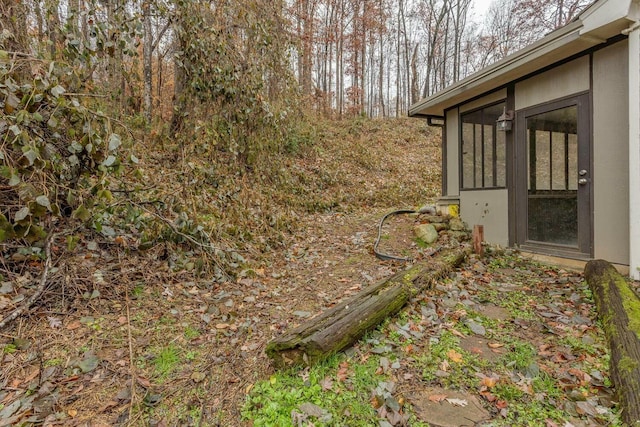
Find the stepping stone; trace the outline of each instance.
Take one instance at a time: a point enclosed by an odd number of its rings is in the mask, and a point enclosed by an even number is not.
[[[491,363],[496,362],[502,355],[506,353],[506,350],[502,347],[493,349],[489,347],[489,340],[479,336],[471,336],[460,339],[460,347],[469,353],[474,354]]]
[[[471,394],[444,389],[436,387],[429,387],[407,396],[412,405],[417,418],[422,421],[434,427],[450,427],[471,426],[490,419],[490,414],[481,404],[478,398]]]
[[[492,304],[479,304],[476,309],[483,315],[488,318],[499,321],[511,320],[513,316],[511,314],[508,310],[499,306]]]

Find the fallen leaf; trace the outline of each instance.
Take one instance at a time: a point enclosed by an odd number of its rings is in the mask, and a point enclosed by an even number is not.
[[[496,407],[499,409],[503,409],[507,407],[508,405],[508,403],[504,400],[498,400],[496,403]]]
[[[216,330],[217,329],[226,329],[230,327],[230,324],[226,323],[219,323],[215,325]]]
[[[436,394],[428,396],[428,400],[437,403],[439,403],[443,401],[447,398],[447,395],[443,394]]]
[[[69,409],[67,412],[68,415],[73,418],[77,416],[78,412],[76,409]]]
[[[490,343],[486,344],[491,348],[494,349],[504,347],[504,344],[502,343]]]
[[[374,409],[378,409],[384,406],[384,399],[380,396],[376,394],[375,394],[371,397],[370,402],[371,404]]]
[[[191,374],[190,379],[197,383],[201,382],[206,378],[206,374],[203,372],[201,372],[195,371]]]
[[[468,405],[468,401],[464,399],[450,398],[448,398],[444,400],[448,401],[447,402],[454,406],[466,407]]]
[[[455,350],[454,349],[450,349],[447,353],[447,357],[452,361],[456,363],[461,363],[463,359],[462,355]]]
[[[332,390],[333,386],[333,380],[329,377],[327,376],[319,382],[323,391],[325,391]]]
[[[496,396],[493,394],[487,391],[483,391],[479,393],[489,402],[493,402],[496,400]]]
[[[339,366],[339,368],[336,375],[338,380],[338,381],[343,382],[348,378],[348,371],[349,365],[347,361],[343,361]]]
[[[453,328],[449,329],[449,330],[452,334],[461,338],[465,338],[466,336],[460,332]]]
[[[100,360],[94,353],[89,351],[89,352],[85,353],[83,360],[78,363],[78,366],[84,374],[92,371],[98,367]]]
[[[49,316],[47,318],[50,328],[54,329],[62,326],[62,323],[60,319],[55,317]]]
[[[74,330],[79,328],[80,326],[81,328],[81,322],[77,320],[75,320],[68,324],[66,328],[68,330]]]
[[[497,379],[493,377],[489,377],[485,376],[482,380],[481,383],[482,385],[488,387],[486,388],[491,388],[495,386],[497,383]]]
[[[136,378],[137,381],[142,387],[147,389],[151,387],[151,383],[150,382],[147,378],[141,377],[140,376]]]

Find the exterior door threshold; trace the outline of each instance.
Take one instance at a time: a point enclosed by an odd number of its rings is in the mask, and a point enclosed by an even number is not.
[[[586,264],[589,260],[583,260],[567,258],[536,253],[520,249],[522,256],[531,260],[560,267],[569,270],[583,272]],[[617,269],[620,274],[627,276],[629,275],[629,265],[615,264],[611,264]]]

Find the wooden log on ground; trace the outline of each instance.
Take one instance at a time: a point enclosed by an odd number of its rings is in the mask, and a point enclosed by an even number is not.
[[[606,335],[610,352],[610,375],[616,390],[621,409],[622,419],[627,425],[640,425],[640,300],[625,280],[609,262],[602,260],[595,260],[587,263],[585,270],[585,277],[594,296],[599,316]]]
[[[354,343],[366,332],[374,328],[386,318],[396,313],[414,296],[424,289],[430,288],[437,280],[442,278],[454,268],[462,263],[469,252],[469,248],[457,248],[443,251],[427,261],[423,261],[404,271],[398,273],[387,279],[369,287],[348,299],[269,342],[265,351],[276,367],[282,368],[295,365],[312,364],[332,355]]]

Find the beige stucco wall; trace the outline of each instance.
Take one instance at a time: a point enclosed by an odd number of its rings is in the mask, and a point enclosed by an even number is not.
[[[516,84],[515,87],[515,102],[516,110],[518,110],[578,93],[590,90],[589,57],[587,56],[582,57]]]
[[[593,148],[594,232],[595,257],[621,264],[629,264],[629,239],[628,226],[629,222],[628,151],[628,67],[627,40],[595,52],[593,59]]]
[[[460,212],[462,220],[466,222],[471,229],[475,225],[483,225],[485,241],[503,246],[508,246],[508,194],[506,189],[497,189],[495,190],[467,191],[462,191],[460,195]]]
[[[447,181],[449,196],[459,195],[460,203],[460,217],[471,227],[475,225],[483,225],[485,241],[504,246],[508,246],[508,194],[506,189],[488,189],[475,191],[471,190],[459,191],[459,114],[468,111],[506,99],[506,89],[503,89],[458,107],[447,112],[447,166],[448,170]]]
[[[448,111],[446,115],[446,142],[447,146],[446,151],[447,158],[446,159],[447,174],[446,178],[447,182],[447,194],[444,196],[457,196],[459,193],[459,124],[458,108],[453,109]]]
[[[501,101],[506,99],[507,93],[506,89],[502,89],[488,95],[460,106],[460,113],[462,113],[482,107],[491,104]]]

